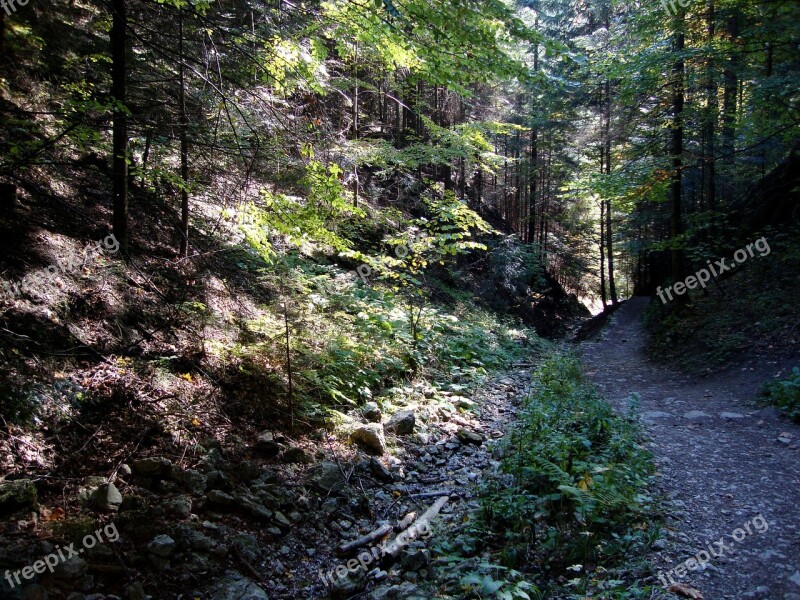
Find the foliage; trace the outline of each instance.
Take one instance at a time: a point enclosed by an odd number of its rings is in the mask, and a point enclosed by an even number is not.
[[[442,387],[458,381],[463,388],[483,380],[486,375],[520,358],[525,350],[519,342],[523,339],[537,340],[535,334],[476,307],[471,302],[457,303],[449,308],[436,305],[421,307],[416,339],[412,337],[406,295],[387,286],[365,287],[355,275],[331,266],[315,265],[296,255],[279,255],[270,270],[281,272],[279,282],[282,289],[270,310],[244,324],[244,330],[235,344],[214,344],[213,353],[224,364],[239,364],[236,385],[244,385],[248,379],[259,380],[271,372],[268,384],[286,392],[286,375],[280,362],[277,367],[263,364],[264,357],[281,357],[284,340],[284,324],[281,315],[281,304],[286,300],[289,309],[295,390],[305,417],[324,417],[329,409],[342,410],[377,398],[388,388],[413,378],[427,379]],[[240,395],[261,393],[254,389]],[[271,275],[265,275],[265,281],[275,281]]]
[[[649,454],[641,447],[634,419],[619,416],[582,377],[577,359],[564,355],[557,355],[546,360],[537,372],[532,393],[526,400],[517,425],[503,447],[501,474],[487,481],[481,493],[482,521],[502,549],[499,558],[504,565],[517,568],[541,564],[553,579],[572,571],[586,574],[570,581],[576,592],[587,594],[601,584],[603,569],[608,569],[632,552],[643,548],[654,529],[647,519],[653,502],[646,490],[654,470]]]
[[[792,372],[786,379],[782,380],[768,382],[764,387],[762,391],[762,397],[770,403],[781,409],[790,418],[800,423],[800,368],[795,367]]]

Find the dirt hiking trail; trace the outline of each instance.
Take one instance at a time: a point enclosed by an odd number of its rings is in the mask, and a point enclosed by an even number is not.
[[[629,396],[636,393],[640,399],[636,411],[646,430],[658,469],[660,490],[666,498],[665,515],[665,539],[658,541],[651,560],[667,585],[678,583],[698,589],[706,600],[758,598],[777,600],[800,600],[800,429],[771,408],[760,409],[754,401],[763,380],[787,369],[792,361],[759,357],[752,365],[732,367],[699,380],[647,360],[645,350],[647,335],[641,319],[650,299],[633,297],[614,314],[597,339],[580,344],[586,371],[608,400],[621,410],[626,410]],[[663,597],[676,597],[665,591]]]

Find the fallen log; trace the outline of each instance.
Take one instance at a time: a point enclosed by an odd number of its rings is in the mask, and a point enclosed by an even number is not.
[[[417,517],[417,512],[410,512],[401,520],[397,524],[394,529],[398,531],[402,531],[408,528],[414,521]]]
[[[403,531],[389,544],[385,548],[384,557],[396,558],[409,543],[420,536],[420,533],[430,532],[430,521],[438,515],[444,505],[450,498],[446,496],[442,496],[418,519],[409,527]]]
[[[341,544],[337,549],[337,554],[341,556],[350,554],[363,547],[371,544],[383,538],[394,530],[393,526],[389,524],[386,524],[373,531],[357,539],[347,543]]]

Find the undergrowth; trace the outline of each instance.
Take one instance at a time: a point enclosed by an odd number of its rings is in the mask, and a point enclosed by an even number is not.
[[[529,340],[538,341],[534,333],[508,319],[503,319],[452,290],[447,302],[425,301],[414,315],[416,330],[412,333],[406,296],[379,282],[367,285],[354,274],[333,266],[319,265],[288,257],[280,270],[283,274],[279,292],[272,306],[264,306],[257,316],[241,324],[243,332],[234,343],[215,342],[212,351],[228,371],[242,399],[258,394],[258,385],[266,385],[273,395],[286,398],[288,391],[288,371],[286,365],[286,330],[288,324],[293,393],[301,419],[324,418],[330,410],[343,411],[376,399],[383,391],[405,381],[424,378],[435,386],[456,391],[480,382],[492,371],[504,368],[530,352]],[[259,403],[246,402],[251,408]],[[268,408],[276,409],[273,401]]]
[[[767,402],[774,405],[779,408],[790,418],[797,422],[800,422],[800,368],[795,367],[792,372],[786,379],[782,380],[768,382],[764,387],[762,391],[762,398]]]
[[[480,511],[457,540],[441,545],[446,561],[455,564],[467,557],[474,557],[471,571],[449,581],[452,588],[460,587],[460,597],[501,598],[559,597],[568,598],[643,598],[646,592],[625,575],[634,560],[657,536],[657,529],[650,520],[654,502],[646,491],[654,471],[650,455],[639,443],[640,433],[633,417],[619,416],[584,379],[577,359],[559,354],[546,359],[536,375],[532,393],[525,399],[514,428],[500,448],[503,457],[498,472],[485,481],[480,491]]]

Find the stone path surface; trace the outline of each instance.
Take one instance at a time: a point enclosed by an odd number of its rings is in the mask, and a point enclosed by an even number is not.
[[[650,558],[667,584],[680,583],[700,590],[706,600],[757,598],[776,600],[800,600],[800,428],[780,416],[773,408],[761,409],[753,402],[763,381],[799,362],[795,357],[753,360],[752,364],[735,366],[699,380],[648,361],[645,354],[646,335],[641,319],[650,299],[634,298],[624,304],[611,318],[598,339],[582,343],[581,350],[586,371],[608,400],[624,411],[632,393],[640,397],[636,411],[645,428],[658,466],[660,490],[666,498],[665,538],[656,543],[657,550]],[[663,591],[663,597],[676,597]]]

